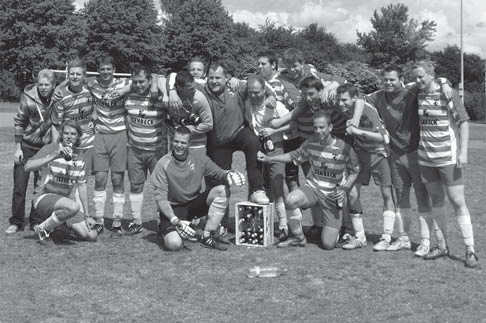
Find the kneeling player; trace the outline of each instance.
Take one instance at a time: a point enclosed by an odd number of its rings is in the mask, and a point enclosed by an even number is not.
[[[183,246],[183,240],[194,238],[196,233],[189,225],[191,220],[207,215],[208,219],[204,231],[198,239],[205,247],[223,250],[227,249],[220,240],[214,237],[215,230],[218,229],[228,204],[229,189],[224,185],[218,185],[207,191],[201,193],[202,179],[207,176],[220,181],[225,179],[229,184],[233,183],[238,186],[243,185],[245,181],[244,176],[236,171],[227,171],[220,168],[205,155],[192,153],[189,149],[191,134],[189,129],[183,126],[175,129],[170,153],[161,158],[154,169],[151,179],[154,186],[154,193],[160,216],[159,232],[163,238],[164,245],[167,250],[174,251],[180,250]]]
[[[34,192],[33,206],[37,222],[42,222],[35,226],[33,230],[37,233],[41,244],[49,239],[50,233],[57,227],[64,223],[81,238],[86,240],[95,241],[97,237],[97,232],[91,229],[96,222],[88,216],[88,201],[84,159],[78,150],[82,129],[76,121],[68,120],[63,123],[60,130],[61,136],[59,140],[43,147],[39,152],[26,163],[25,171],[43,170],[43,183]],[[79,190],[82,206],[86,213],[82,215],[79,204],[69,197],[76,183]]]
[[[343,213],[341,207],[350,189],[356,180],[359,172],[359,162],[356,154],[350,145],[332,136],[331,132],[333,127],[330,114],[325,111],[320,111],[315,114],[313,122],[315,136],[307,140],[296,150],[286,154],[275,156],[268,156],[259,152],[258,159],[263,162],[280,162],[285,163],[289,162],[300,163],[306,161],[310,162],[311,167],[305,184],[289,193],[286,199],[286,207],[291,210],[298,208],[307,208],[316,205],[321,206],[324,226],[321,235],[321,244],[322,248],[329,250],[334,248],[337,242],[342,222]],[[305,246],[306,240],[302,230],[302,213],[292,212],[300,216],[290,216],[287,222],[294,236],[283,242],[279,243],[277,247]]]

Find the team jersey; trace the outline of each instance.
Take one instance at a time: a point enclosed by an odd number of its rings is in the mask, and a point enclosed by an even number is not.
[[[420,91],[418,95],[418,111],[420,123],[420,137],[418,153],[419,164],[424,166],[435,167],[456,164],[459,147],[459,128],[460,124],[469,120],[469,117],[457,93],[454,92],[451,100],[447,100],[440,91],[438,84],[436,88],[432,93],[427,93]]]
[[[276,100],[282,102],[289,111],[292,111],[298,104],[294,101],[293,101],[289,93],[283,83],[278,77],[280,73],[276,73],[271,79],[266,81],[268,85],[272,88],[275,93]],[[291,127],[289,131],[288,131],[283,134],[283,138],[286,140],[290,140],[298,137],[298,131],[296,126],[291,122]]]
[[[417,95],[418,89],[417,86],[410,88],[403,87],[399,92],[390,93],[380,90],[365,96],[365,101],[369,103],[376,108],[390,136],[390,148],[399,155],[417,150],[418,146],[420,129],[419,125]]]
[[[251,129],[253,129],[254,133],[258,136],[263,128],[268,127],[268,124],[271,120],[280,118],[289,113],[288,109],[285,106],[282,102],[278,101],[277,102],[276,108],[267,108],[264,101],[262,104],[256,106],[252,104],[250,99],[245,99],[245,118]],[[282,132],[271,134],[270,138],[274,143],[281,142],[283,139]]]
[[[299,164],[305,161],[309,161],[311,168],[307,175],[306,182],[308,185],[317,190],[324,195],[328,195],[334,192],[338,186],[342,184],[346,174],[359,174],[359,163],[357,155],[349,144],[342,140],[337,138],[332,138],[332,142],[324,147],[315,137],[307,140],[296,150],[289,153],[292,160],[295,164]]]
[[[152,101],[150,93],[144,95],[140,95],[133,93],[131,93],[126,96],[124,105],[127,115],[127,124],[128,130],[129,146],[145,151],[154,151],[162,148],[164,142],[163,139],[165,123],[165,110],[163,110],[160,102]]]
[[[43,167],[41,176],[42,180],[41,184],[34,190],[34,196],[39,196],[43,194],[52,193],[67,197],[69,196],[73,188],[76,183],[86,183],[85,164],[82,154],[79,154],[78,150],[75,149],[71,160],[67,161],[61,157],[54,160]],[[41,148],[32,158],[32,160],[43,158],[50,154],[55,154],[60,147],[60,143],[51,143]]]
[[[306,101],[302,100],[298,104],[300,111],[300,113],[292,115],[292,119],[297,121],[297,127],[299,134],[299,136],[305,139],[309,139],[314,137],[314,126],[313,124],[314,114],[319,111],[313,109]],[[349,142],[349,136],[346,136],[346,124],[347,120],[345,116],[341,110],[335,106],[329,104],[326,109],[331,115],[331,122],[333,125],[332,135],[336,137],[344,140]]]
[[[162,200],[169,201],[172,206],[185,204],[195,199],[200,194],[201,190],[202,181],[206,175],[217,180],[225,180],[227,172],[219,167],[210,159],[205,155],[193,153],[190,149],[186,160],[181,162],[177,160],[169,153],[162,157],[158,162],[151,176],[151,181],[154,186],[155,201]]]
[[[114,79],[112,83],[108,86],[105,86],[96,79],[89,81],[87,85],[93,97],[94,106],[97,117],[95,129],[97,133],[109,133],[111,134],[120,132],[126,130],[125,113],[123,97],[114,99],[110,96],[114,91],[118,91],[131,84],[130,79],[122,78],[119,79]]]
[[[94,111],[92,95],[88,89],[83,87],[82,91],[78,93],[74,93],[68,89],[68,85],[67,85],[61,89],[63,98],[54,104],[51,119],[53,124],[58,127],[66,120],[74,120],[79,124],[83,132],[80,141],[79,149],[88,149],[94,147],[94,132],[93,111]]]
[[[356,151],[366,151],[372,153],[374,153],[388,157],[387,145],[389,142],[389,136],[387,131],[384,126],[382,121],[376,109],[368,103],[365,103],[363,109],[362,115],[360,119],[359,125],[359,129],[374,132],[381,134],[383,138],[383,142],[372,142],[365,140],[359,136],[354,136],[354,147]]]
[[[183,118],[187,119],[192,114],[197,116],[201,119],[197,124],[193,125],[194,127],[192,131],[190,147],[193,148],[197,148],[206,147],[207,141],[207,133],[212,130],[213,126],[213,119],[210,107],[207,98],[203,95],[201,91],[196,90],[192,102],[185,101],[183,104],[185,109],[184,114],[176,116],[171,114],[171,110],[169,110],[169,114],[172,118],[183,119]],[[170,133],[172,138],[175,129],[169,125]]]

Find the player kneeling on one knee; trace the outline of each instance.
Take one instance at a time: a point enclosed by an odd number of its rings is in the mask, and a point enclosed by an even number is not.
[[[231,170],[229,171],[221,169],[205,155],[193,154],[189,147],[191,136],[189,129],[183,126],[175,130],[170,153],[162,157],[157,164],[152,175],[151,180],[154,186],[154,195],[158,207],[160,218],[159,232],[163,238],[164,246],[167,250],[176,251],[182,248],[185,240],[199,240],[205,247],[222,250],[228,249],[215,235],[223,217],[225,210],[228,205],[229,188],[223,184],[201,193],[202,180],[206,175],[217,180],[226,180],[229,185],[242,186],[245,182],[245,178],[240,172]],[[208,219],[202,234],[196,237],[196,231],[188,225],[192,219],[208,215]]]
[[[57,227],[64,224],[80,238],[91,241],[95,241],[97,237],[96,231],[91,229],[95,222],[88,214],[88,201],[85,168],[83,155],[79,153],[78,146],[82,131],[77,122],[69,120],[62,124],[60,130],[61,136],[59,140],[43,147],[39,152],[26,163],[25,168],[26,172],[42,169],[44,183],[35,189],[32,206],[34,210],[34,230],[38,235],[40,242],[48,240],[50,233]],[[80,211],[80,205],[69,197],[75,184],[78,188],[82,206],[86,213],[83,215]]]
[[[268,156],[260,152],[258,154],[258,160],[265,163],[274,162],[286,163],[291,162],[298,164],[309,160],[311,167],[307,176],[306,183],[294,191],[290,192],[285,201],[287,210],[288,224],[294,237],[278,244],[276,247],[305,246],[306,240],[302,228],[302,215],[299,209],[305,209],[317,205],[321,208],[324,226],[321,235],[321,248],[326,249],[334,249],[338,239],[343,217],[342,206],[347,194],[357,178],[359,171],[359,162],[356,154],[350,145],[332,136],[331,132],[333,127],[330,114],[323,109],[316,109],[313,121],[314,129],[314,137],[307,140],[295,151],[277,156]]]

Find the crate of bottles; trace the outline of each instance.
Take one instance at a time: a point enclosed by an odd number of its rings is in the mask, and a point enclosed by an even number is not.
[[[265,247],[273,245],[274,229],[274,204],[261,205],[250,202],[240,202],[235,204],[235,241],[236,245],[255,247]]]

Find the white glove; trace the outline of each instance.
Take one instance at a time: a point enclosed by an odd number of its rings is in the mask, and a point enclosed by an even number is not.
[[[191,227],[190,226],[190,222],[188,221],[181,220],[177,217],[176,216],[172,217],[170,221],[173,226],[174,226],[181,237],[183,239],[187,240],[196,236],[196,231]]]
[[[246,182],[244,175],[238,171],[234,170],[230,170],[227,174],[227,181],[229,185],[241,186],[245,184]]]

